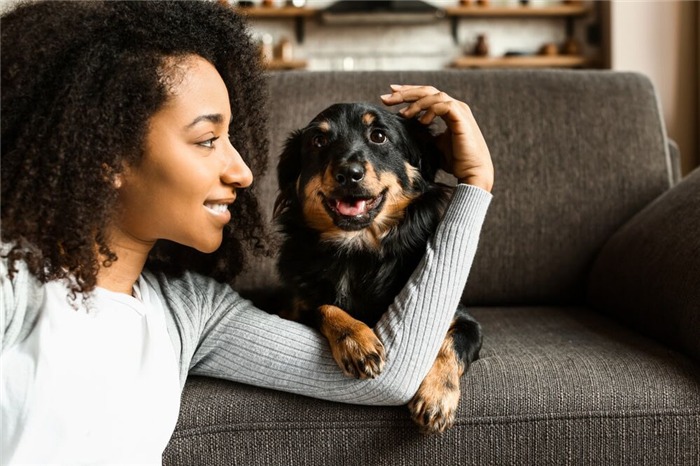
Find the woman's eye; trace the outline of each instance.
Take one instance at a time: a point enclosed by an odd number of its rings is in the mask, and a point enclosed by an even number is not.
[[[219,137],[215,137],[199,143],[197,144],[208,148],[213,148],[213,142],[217,140],[218,138]]]
[[[327,136],[319,135],[318,135],[313,137],[312,141],[311,141],[313,146],[317,148],[321,148],[327,145],[329,140],[325,137]]]
[[[373,130],[370,135],[370,139],[374,142],[380,144],[385,142],[386,140],[386,136],[383,132],[382,130]]]

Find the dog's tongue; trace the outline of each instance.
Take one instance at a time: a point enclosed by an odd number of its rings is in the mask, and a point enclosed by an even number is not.
[[[336,207],[339,212],[343,215],[348,216],[355,216],[360,215],[365,213],[366,209],[366,200],[362,199],[358,199],[354,200],[346,201],[340,200],[336,200]]]

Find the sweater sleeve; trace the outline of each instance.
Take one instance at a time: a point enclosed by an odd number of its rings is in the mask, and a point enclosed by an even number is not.
[[[386,363],[381,374],[373,379],[356,379],[345,376],[332,357],[327,340],[316,329],[266,313],[241,297],[227,285],[208,279],[193,287],[199,296],[201,313],[199,340],[189,366],[190,374],[216,377],[338,402],[372,405],[402,405],[410,401],[436,358],[466,284],[487,210],[493,196],[486,190],[467,184],[458,184],[442,219],[428,243],[425,255],[405,286],[374,328],[386,351]]]

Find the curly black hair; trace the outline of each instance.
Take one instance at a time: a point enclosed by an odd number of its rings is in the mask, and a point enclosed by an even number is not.
[[[162,66],[195,54],[207,59],[218,70],[228,88],[233,119],[229,131],[232,141],[257,179],[267,171],[269,143],[267,137],[267,92],[264,67],[246,21],[224,2],[202,1],[125,1],[73,2],[44,1],[21,3],[0,17],[2,94],[1,99],[1,196],[2,242],[11,246],[7,254],[10,277],[17,271],[13,263],[23,259],[31,273],[43,283],[71,275],[75,277],[72,294],[94,290],[100,265],[108,266],[119,258],[107,245],[106,228],[118,197],[113,178],[123,171],[124,163],[137,164],[143,155],[148,120],[169,99],[168,84],[162,79]],[[240,191],[237,201],[231,207],[233,220],[224,229],[222,247],[209,255],[170,241],[159,240],[150,253],[146,267],[177,275],[188,269],[231,284],[244,267],[248,253],[271,256],[270,234],[260,212],[254,186]]]

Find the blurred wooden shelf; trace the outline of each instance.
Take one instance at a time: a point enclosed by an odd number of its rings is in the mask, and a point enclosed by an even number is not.
[[[457,58],[453,61],[451,66],[457,68],[495,68],[518,67],[561,67],[565,68],[590,65],[590,61],[584,57],[568,55],[560,55],[556,56],[525,56],[491,57],[465,56]]]
[[[308,17],[315,16],[320,11],[319,9],[303,7],[272,7],[253,6],[249,7],[234,7],[235,10],[240,13],[252,18],[287,18]]]
[[[270,6],[272,7],[254,6],[247,7],[233,6],[234,10],[243,16],[252,19],[258,19],[262,20],[271,19],[290,19],[295,21],[295,32],[297,40],[300,44],[304,42],[304,26],[305,20],[316,16],[322,10],[314,8],[288,6],[280,7]],[[227,0],[223,0],[224,3],[228,3]]]
[[[276,59],[265,63],[267,70],[301,69],[307,68],[308,64],[306,60],[295,60],[285,61]]]
[[[590,4],[574,4],[572,5],[563,4],[541,7],[525,5],[507,7],[487,6],[481,6],[477,5],[450,7],[445,9],[448,16],[472,17],[563,17],[580,16],[588,14],[591,10]]]

